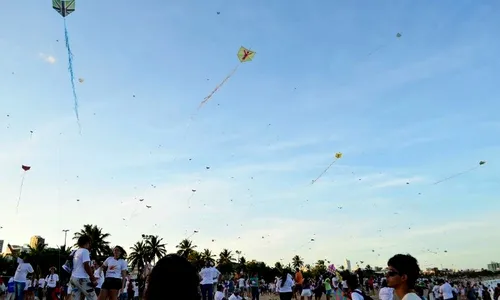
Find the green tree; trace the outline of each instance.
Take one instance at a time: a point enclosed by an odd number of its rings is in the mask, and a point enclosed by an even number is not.
[[[147,253],[149,261],[151,261],[152,260],[155,264],[156,260],[156,259],[160,259],[164,256],[165,256],[167,252],[165,246],[165,244],[161,243],[163,239],[158,237],[159,236],[148,236],[145,242],[145,246]]]
[[[214,263],[215,261],[214,257],[216,256],[208,249],[204,249],[202,253],[201,254],[202,259],[206,262],[209,261],[210,263]]]
[[[206,262],[203,257],[203,254],[195,250],[192,250],[189,255],[187,259],[197,270],[201,270],[205,265]]]
[[[193,242],[188,239],[184,239],[176,246],[178,249],[177,254],[182,256],[188,258],[190,253],[198,246],[192,244],[192,243]]]
[[[97,227],[97,225],[85,224],[83,228],[79,232],[75,232],[73,239],[77,241],[79,237],[83,235],[87,235],[91,238],[92,242],[90,253],[92,258],[104,259],[108,256],[112,256],[112,252],[109,243],[106,239],[112,236],[108,233],[103,233],[101,228]],[[74,246],[78,247],[77,242]]]
[[[295,255],[292,259],[292,265],[296,270],[296,268],[300,268],[303,267],[304,263],[304,262],[300,256],[299,255]]]
[[[140,241],[135,243],[132,247],[130,247],[131,251],[128,256],[128,260],[129,264],[132,269],[137,268],[140,274],[142,271],[146,263],[150,262],[150,259],[147,247],[144,241]]]
[[[218,264],[223,264],[232,263],[234,260],[232,253],[233,252],[227,249],[224,249],[220,252],[218,260]]]

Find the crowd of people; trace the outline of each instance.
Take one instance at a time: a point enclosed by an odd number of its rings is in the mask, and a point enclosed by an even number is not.
[[[430,280],[420,278],[420,270],[417,260],[410,255],[398,254],[388,260],[386,276],[372,276],[364,279],[360,274],[345,272],[343,277],[339,273],[327,272],[315,278],[306,278],[298,268],[293,276],[289,271],[285,270],[271,282],[267,282],[256,273],[246,274],[242,271],[224,280],[223,274],[209,261],[199,272],[186,258],[175,254],[170,254],[160,259],[153,268],[146,268],[140,276],[145,280],[144,291],[140,296],[139,283],[130,277],[124,249],[117,245],[113,250],[113,254],[102,262],[91,260],[90,256],[91,238],[83,234],[78,240],[78,249],[72,251],[62,270],[67,273],[66,280],[61,279],[55,267],[51,267],[45,277],[36,278],[29,275],[34,273],[33,267],[28,260],[17,258],[18,266],[15,275],[5,284],[0,281],[0,299],[15,300],[57,300],[61,299],[74,300],[137,300],[141,298],[147,300],[173,299],[186,300],[241,300],[246,299],[259,300],[262,295],[279,297],[280,300],[300,299],[305,300],[320,300],[324,296],[328,299],[373,300],[372,296],[382,300],[500,300],[500,283],[490,282],[486,284],[465,279],[451,282],[444,279]]]

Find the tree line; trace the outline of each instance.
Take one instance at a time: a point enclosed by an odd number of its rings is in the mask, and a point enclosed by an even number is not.
[[[260,277],[269,282],[285,270],[293,273],[295,268],[300,268],[306,277],[316,277],[327,272],[327,260],[319,260],[313,265],[305,264],[303,260],[299,255],[295,255],[289,263],[276,262],[273,266],[269,266],[265,263],[255,260],[247,260],[239,250],[224,249],[217,255],[209,249],[200,249],[189,239],[183,239],[176,247],[176,253],[187,258],[197,269],[201,269],[207,261],[214,263],[222,274],[228,275],[243,271],[247,273],[258,273]],[[127,257],[130,270],[135,270],[141,274],[146,264],[153,264],[167,254],[166,245],[159,236],[143,234],[140,239],[129,249]],[[67,248],[64,246],[56,248],[49,248],[45,243],[39,243],[33,247],[29,246],[29,251],[24,254],[30,261],[35,271],[35,276],[38,278],[47,274],[50,267],[55,266],[59,269],[69,255],[72,248],[77,248],[76,244],[72,247]],[[90,251],[92,259],[103,260],[112,255],[112,249],[108,240],[111,235],[96,225],[87,224],[79,231],[74,233],[73,240],[77,240],[81,235],[89,235],[93,241]],[[494,275],[494,273],[484,269],[479,272],[470,271],[452,272],[443,271],[435,268],[436,275],[452,277],[457,276],[483,277]],[[16,261],[8,256],[0,257],[0,269],[3,276],[13,276],[17,266]],[[362,271],[366,278],[382,270],[382,267],[373,267],[366,265]],[[341,265],[341,274],[347,272]]]

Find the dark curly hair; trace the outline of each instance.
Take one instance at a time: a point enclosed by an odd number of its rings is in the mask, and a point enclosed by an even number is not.
[[[397,254],[388,260],[387,265],[393,267],[398,271],[400,275],[407,275],[407,284],[408,288],[413,289],[420,274],[420,270],[417,259],[409,254]]]
[[[165,300],[172,299],[195,300],[200,300],[199,287],[200,282],[198,273],[193,265],[185,258],[176,254],[169,254],[158,261],[149,276],[148,286],[145,292],[145,300]],[[169,289],[168,295],[165,295],[165,283],[175,288]]]

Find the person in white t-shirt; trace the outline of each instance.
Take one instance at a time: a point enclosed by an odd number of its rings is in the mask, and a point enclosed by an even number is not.
[[[240,296],[240,290],[237,288],[229,298],[229,300],[240,300],[244,299]]]
[[[91,239],[88,235],[83,235],[78,238],[77,243],[79,247],[73,254],[73,260],[70,282],[72,289],[72,298],[75,300],[81,299],[82,295],[88,300],[97,300],[97,296],[94,289],[97,283],[97,281],[93,274],[90,264],[90,253],[89,251],[91,243]]]
[[[417,260],[409,254],[398,254],[389,259],[388,264],[388,270],[386,273],[387,283],[389,287],[394,288],[397,297],[402,300],[422,300],[414,291],[417,279],[418,279],[420,271]]]
[[[138,281],[133,281],[133,292],[134,294],[133,299],[135,300],[139,300],[139,286],[137,282]]]
[[[116,300],[123,293],[127,293],[126,280],[128,268],[127,263],[125,259],[126,253],[121,246],[116,246],[113,250],[113,256],[106,259],[103,264],[103,267],[105,271],[105,279],[99,296],[99,300]]]
[[[30,273],[34,273],[34,270],[30,263],[26,260],[20,259],[22,258],[17,258],[18,266],[17,268],[14,276],[15,288],[16,299],[24,299],[24,292],[26,287],[27,281],[27,275]]]
[[[102,266],[102,261],[95,261],[94,264],[94,276],[97,280],[97,284],[95,288],[95,290],[98,297],[100,295],[100,291],[104,282],[104,274]]]
[[[222,285],[218,285],[217,288],[217,290],[214,297],[214,300],[223,300],[224,298],[224,287]]]
[[[453,293],[453,288],[448,282],[444,282],[444,280],[441,280],[440,283],[439,292],[441,296],[444,300],[450,300],[454,298]]]
[[[383,281],[382,282],[382,287],[379,292],[379,300],[393,300],[394,290],[394,289],[387,286],[387,281],[385,280]]]
[[[59,282],[59,278],[58,274],[55,273],[56,268],[55,267],[51,267],[49,270],[50,273],[45,279],[47,289],[46,291],[47,297],[52,297],[53,292],[57,285],[58,280]]]
[[[44,278],[40,278],[38,281],[38,285],[37,287],[38,291],[37,296],[39,299],[43,299],[44,295],[45,281],[45,279]]]
[[[199,273],[201,280],[200,284],[201,286],[202,299],[205,300],[212,300],[214,295],[213,291],[213,287],[214,279],[215,275],[220,276],[220,272],[215,268],[211,266],[211,262],[207,261],[205,266]]]

